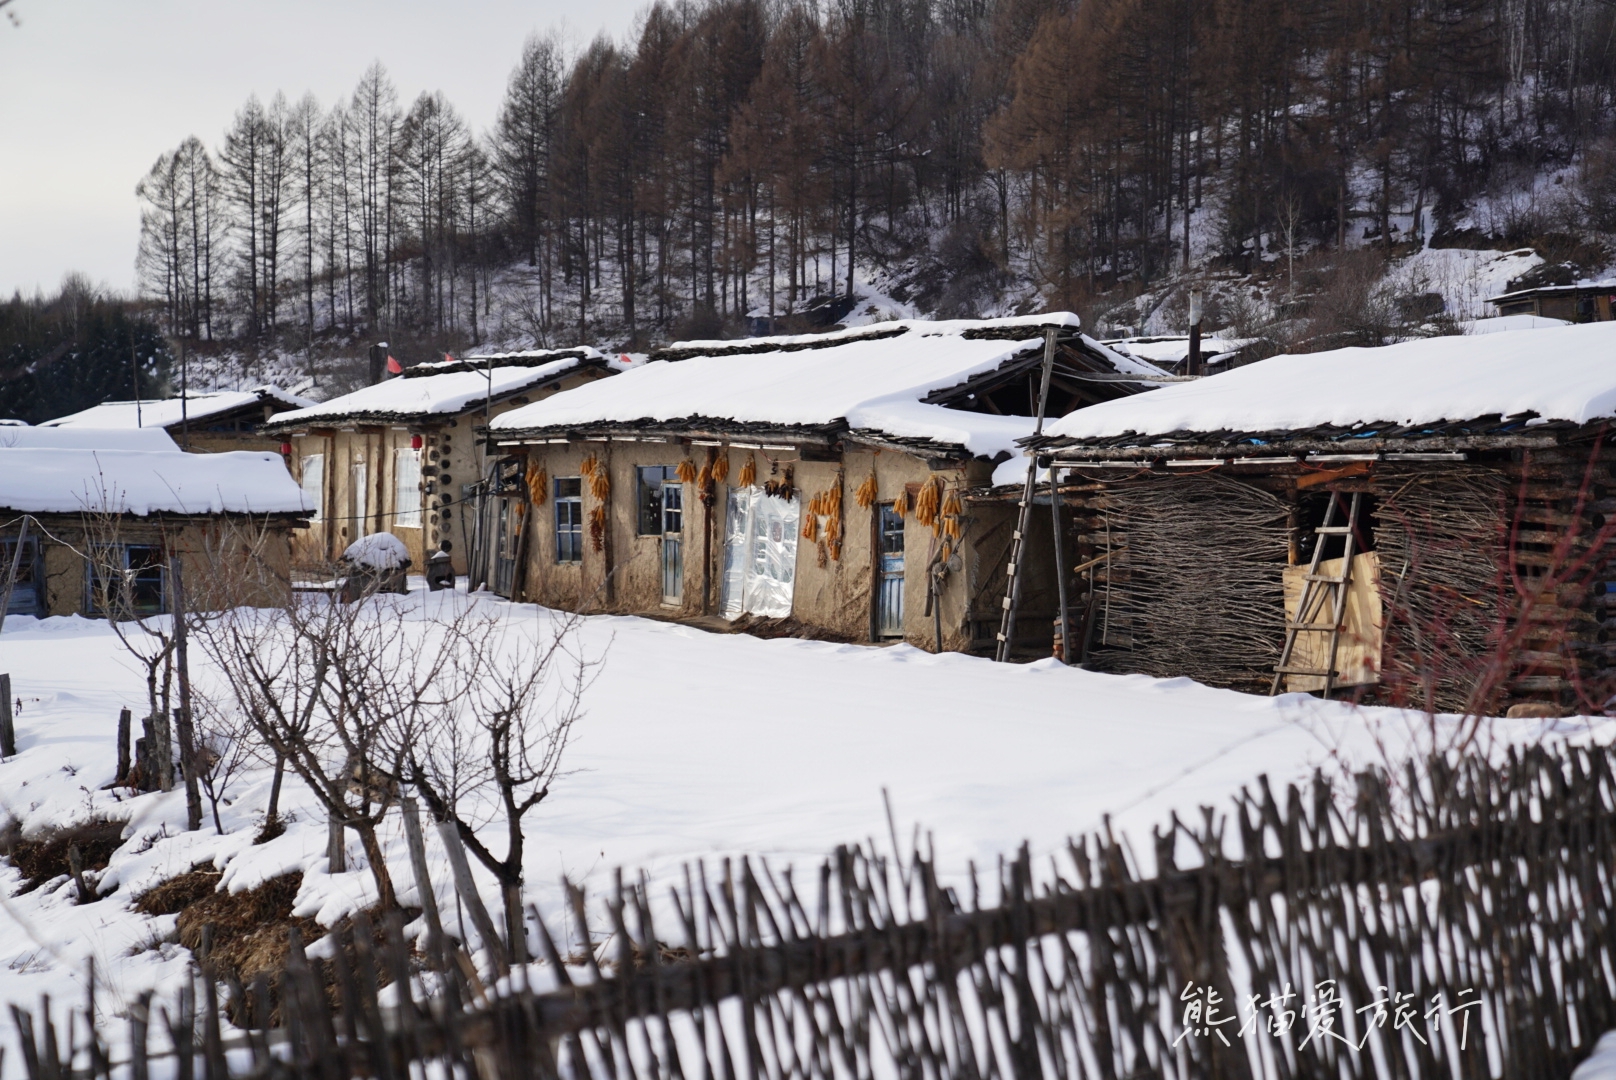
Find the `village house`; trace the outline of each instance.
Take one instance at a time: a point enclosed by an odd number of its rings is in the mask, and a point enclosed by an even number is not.
[[[1484,715],[1511,707],[1519,714],[1602,708],[1616,677],[1616,643],[1609,642],[1606,585],[1616,497],[1607,429],[1616,409],[1616,326],[1596,325],[1419,340],[1380,348],[1281,356],[1139,397],[1104,404],[1053,422],[1036,450],[1058,475],[1070,564],[1080,570],[1071,601],[1074,658],[1100,670],[1178,676],[1255,692],[1310,691]]]
[[[0,607],[11,615],[88,615],[124,614],[145,615],[171,611],[170,568],[179,565],[194,606],[205,601],[220,565],[240,566],[250,552],[268,580],[286,580],[293,532],[305,524],[310,510],[279,454],[260,452],[184,453],[161,428],[106,430],[84,428],[7,427],[0,430]]]
[[[318,513],[297,544],[297,559],[304,564],[330,564],[361,536],[388,531],[403,541],[418,572],[433,552],[447,551],[455,573],[466,573],[468,541],[475,531],[474,505],[466,505],[484,471],[483,451],[473,431],[503,413],[613,373],[613,369],[593,347],[491,354],[417,365],[397,376],[319,404],[276,415],[264,430],[288,442],[291,467]]]
[[[1488,298],[1485,302],[1495,306],[1500,317],[1528,315],[1574,323],[1609,321],[1616,317],[1616,281],[1583,282],[1570,284],[1548,284],[1516,289]]]
[[[314,405],[314,401],[291,394],[275,385],[264,385],[249,389],[197,392],[181,397],[131,401],[109,401],[82,411],[44,422],[43,427],[107,429],[156,428],[167,432],[181,449],[202,452],[281,449],[282,440],[261,430],[266,421],[278,414]]]
[[[905,640],[933,649],[981,648],[996,631],[1011,518],[1002,507],[970,508],[969,492],[989,486],[999,465],[1025,473],[1013,443],[1032,432],[1047,331],[1055,342],[1050,414],[1139,392],[1167,378],[1158,368],[1108,351],[1080,333],[1075,315],[1054,315],[982,321],[894,322],[817,335],[675,344],[626,374],[499,415],[490,426],[497,482],[488,508],[486,558],[475,574],[503,595],[571,610],[631,612],[685,620],[728,619],[738,626],[861,641]]]

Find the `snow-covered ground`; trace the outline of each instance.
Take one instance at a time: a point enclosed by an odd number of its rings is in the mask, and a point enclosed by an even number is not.
[[[531,900],[554,913],[562,874],[599,893],[616,865],[671,876],[685,861],[744,852],[775,863],[813,864],[840,843],[887,842],[883,789],[889,792],[904,843],[916,824],[932,832],[942,873],[957,881],[971,859],[984,866],[1028,839],[1036,855],[1054,853],[1068,836],[1098,828],[1107,813],[1147,856],[1149,826],[1207,805],[1226,808],[1233,792],[1265,771],[1278,785],[1399,751],[1426,719],[1290,695],[1272,699],[1215,690],[1188,681],[1088,673],[1047,661],[1021,666],[916,650],[730,636],[636,618],[596,617],[582,621],[577,647],[604,662],[587,694],[564,778],[531,819],[526,869]],[[137,796],[104,788],[114,778],[116,717],[123,706],[140,715],[146,699],[141,670],[104,623],[73,618],[7,620],[0,642],[0,670],[12,673],[20,753],[0,765],[0,801],[28,832],[98,817],[128,818],[127,839],[100,878],[101,900],[78,907],[66,878],[16,897],[17,870],[0,871],[0,1001],[80,1000],[88,960],[111,982],[101,1001],[114,1014],[140,989],[172,985],[189,959],[169,938],[175,919],[136,914],[131,902],[155,883],[211,859],[224,870],[224,886],[240,890],[292,869],[305,873],[297,911],[331,923],[375,895],[357,839],[349,843],[349,873],[326,873],[324,819],[305,790],[290,782],[282,804],[294,818],[284,836],[253,846],[267,795],[268,771],[260,768],[237,785],[222,816],[226,834],[183,832],[183,791]],[[435,605],[482,604],[517,628],[543,632],[557,616],[543,609],[457,593],[426,593],[417,579],[409,596],[377,598],[377,617],[415,625]],[[404,903],[416,901],[400,826],[392,820],[384,830],[387,856]],[[1578,722],[1500,721],[1496,733],[1515,741],[1587,730]],[[445,911],[454,912],[444,855],[429,830],[429,851]],[[193,643],[194,678],[205,690],[216,678]],[[498,911],[493,879],[476,869],[491,908]]]

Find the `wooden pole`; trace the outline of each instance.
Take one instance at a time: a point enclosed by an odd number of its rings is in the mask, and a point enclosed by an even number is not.
[[[3,593],[0,593],[0,631],[3,631],[4,623],[9,607],[15,584],[19,575],[20,562],[26,542],[30,517],[23,515],[8,574],[5,581]]]
[[[448,854],[457,890],[472,919],[475,929],[501,975],[508,970],[504,944],[476,888],[458,829],[453,822],[446,821],[437,823],[438,832]]]
[[[345,829],[343,821],[333,812],[328,818],[328,873],[333,874],[346,872],[345,844]]]
[[[1200,289],[1191,289],[1189,301],[1189,346],[1185,374],[1192,376],[1202,376],[1201,339],[1202,305],[1202,293]]]
[[[428,955],[437,957],[441,964],[443,959],[444,939],[439,909],[427,864],[418,806],[413,798],[401,800],[406,841],[423,912],[427,922],[430,939],[425,949]]]
[[[0,757],[14,757],[17,753],[10,673],[0,673]]]
[[[1059,630],[1062,650],[1061,662],[1067,666],[1075,663],[1072,650],[1068,604],[1067,573],[1064,549],[1057,476],[1058,472],[1052,460],[1049,464],[1049,490],[1051,503],[1053,548],[1059,610]]]
[[[127,784],[130,776],[131,761],[130,756],[131,724],[132,719],[131,712],[127,707],[120,710],[117,731],[117,772],[114,784]]]
[[[202,804],[197,772],[198,757],[192,720],[192,701],[188,659],[187,609],[182,574],[181,558],[176,552],[169,556],[169,577],[179,697],[179,706],[174,718],[176,735],[178,739],[181,769],[186,793],[187,827],[190,831],[200,830],[202,823]]]
[[[159,790],[167,792],[172,790],[174,782],[173,746],[170,719],[166,713],[158,712],[151,717],[153,743],[150,749],[155,762]]]

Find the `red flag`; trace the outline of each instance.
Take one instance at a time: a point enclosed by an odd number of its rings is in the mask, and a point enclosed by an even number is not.
[[[386,369],[389,374],[402,374],[403,369],[400,363],[390,355],[387,356]]]
[[[454,363],[454,358],[450,353],[446,352],[442,355],[444,355],[444,361],[447,363]]]

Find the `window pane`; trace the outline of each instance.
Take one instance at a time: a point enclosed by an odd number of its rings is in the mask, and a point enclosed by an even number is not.
[[[421,527],[420,474],[420,451],[408,448],[398,448],[395,453],[395,505],[396,509],[395,524],[399,526],[417,528]]]
[[[640,535],[657,535],[662,532],[661,509],[661,491],[664,478],[668,470],[663,465],[638,468],[637,500],[638,510],[638,531]]]
[[[665,482],[661,490],[662,498],[662,532],[678,534],[682,532],[682,485],[675,480],[674,482]]]
[[[364,462],[357,462],[352,466],[350,496],[351,512],[350,516],[353,521],[354,535],[359,536],[367,535],[369,531],[368,478],[367,467]]]
[[[555,558],[558,563],[577,563],[582,561],[583,543],[583,518],[581,502],[581,477],[555,478],[554,487]]]

